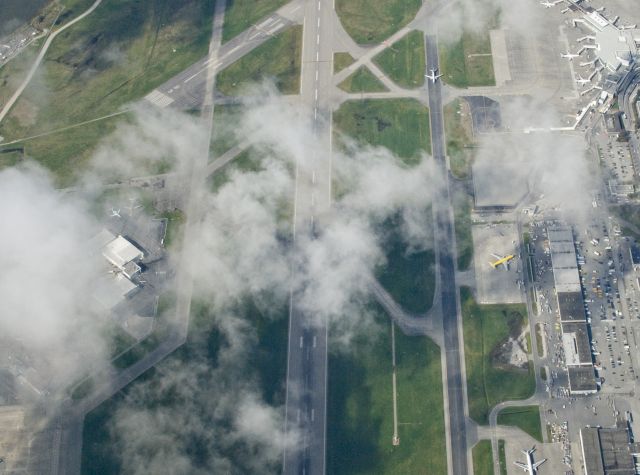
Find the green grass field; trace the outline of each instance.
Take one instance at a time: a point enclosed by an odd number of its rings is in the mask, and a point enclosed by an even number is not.
[[[335,8],[342,24],[349,35],[359,44],[374,44],[383,41],[411,21],[415,16],[422,4],[421,0],[335,0]]]
[[[515,426],[521,429],[539,442],[543,442],[542,435],[541,423],[539,406],[535,405],[530,406],[512,407],[504,409],[498,413],[497,421],[499,425]]]
[[[221,93],[231,96],[240,95],[249,85],[259,83],[266,79],[273,80],[278,90],[284,94],[299,94],[302,39],[302,26],[294,26],[270,39],[222,71],[217,76],[217,88]]]
[[[117,111],[124,105],[141,97],[206,54],[211,31],[212,2],[201,0],[187,0],[176,5],[168,0],[149,2],[132,2],[125,0],[114,0],[102,3],[94,13],[59,35],[52,44],[38,72],[0,128],[0,134],[8,141],[38,134],[107,115]],[[73,181],[73,176],[86,162],[99,140],[112,129],[113,124],[105,122],[84,126],[67,133],[55,134],[25,144],[26,153],[54,172],[61,184],[68,184]]]
[[[327,474],[338,475],[445,474],[447,469],[441,377],[440,350],[434,343],[423,337],[406,337],[396,328],[396,351],[399,431],[400,446],[392,446],[393,424],[391,346],[389,318],[379,317],[384,331],[374,338],[364,335],[356,339],[347,352],[330,354],[329,367],[327,422]]]
[[[81,474],[112,475],[128,472],[132,467],[123,467],[119,454],[118,444],[124,443],[111,429],[117,409],[125,404],[143,410],[160,411],[164,408],[169,411],[184,403],[175,397],[172,385],[160,385],[157,380],[177,365],[206,365],[214,370],[221,364],[220,353],[227,343],[215,325],[213,316],[207,306],[198,302],[193,302],[191,324],[187,343],[160,363],[87,415],[84,422]],[[283,304],[274,305],[274,311],[261,311],[249,302],[237,309],[236,314],[245,316],[252,324],[250,332],[256,337],[243,376],[254,382],[256,389],[266,403],[278,407],[284,403],[287,353],[288,307]],[[192,434],[188,444],[187,456],[195,466],[205,461],[211,442]],[[242,468],[242,458],[252,456],[237,444],[227,455],[234,465],[241,467],[239,473],[251,473],[248,467]],[[206,379],[191,382],[193,393],[198,397],[215,399],[219,395],[209,392],[205,373],[199,374]],[[131,398],[141,386],[148,387],[148,399]],[[211,419],[211,406],[203,404],[202,420]],[[150,452],[143,455],[148,459],[153,452],[153,447],[149,447]]]
[[[86,397],[92,392],[95,385],[95,381],[90,377],[88,377],[74,387],[70,394],[71,399],[74,401],[78,401]]]
[[[505,448],[505,441],[501,439],[499,440],[498,441],[499,459],[500,471],[500,475],[507,475],[506,455]]]
[[[473,466],[473,471],[474,475],[494,475],[493,462],[492,449],[490,440],[481,440],[472,448]]]
[[[471,122],[471,118],[468,111],[468,107],[463,107],[463,101],[459,99],[455,100],[444,106],[444,123],[446,140],[447,154],[449,158],[451,171],[456,178],[465,179],[469,178],[471,174],[471,166],[474,154],[474,146]]]
[[[405,88],[416,88],[422,86],[425,80],[425,49],[424,34],[419,31],[412,31],[401,39],[374,57],[373,60],[391,79],[399,85]]]
[[[160,215],[161,218],[167,219],[167,224],[164,242],[164,247],[168,249],[174,248],[177,243],[179,243],[183,228],[186,218],[184,214],[181,210],[176,209],[172,211],[166,211]]]
[[[0,149],[0,170],[7,167],[11,167],[16,165],[25,159],[24,152],[24,148],[20,146],[13,147],[7,147],[4,149]]]
[[[468,270],[473,261],[473,254],[474,250],[473,245],[472,230],[471,207],[471,198],[462,192],[454,194],[453,204],[454,216],[455,220],[454,223],[457,251],[457,265],[459,270]]]
[[[511,336],[518,336],[527,322],[526,308],[523,304],[495,305],[480,305],[475,302],[469,288],[462,287],[460,294],[462,308],[468,401],[470,417],[480,424],[487,424],[490,409],[501,401],[509,400],[524,399],[532,395],[535,389],[535,380],[532,366],[530,362],[527,370],[501,364],[496,357],[496,352],[500,345]]]
[[[3,149],[12,148],[18,146],[23,148],[25,157],[32,158],[53,172],[57,186],[69,186],[80,175],[98,143],[106,136],[114,131],[117,124],[121,121],[127,120],[128,115],[121,115],[48,135],[28,140],[12,146],[0,147],[0,154]]]
[[[345,52],[335,52],[333,60],[333,66],[334,74],[336,74],[347,67],[354,63],[355,59],[349,53]]]
[[[238,144],[238,139],[236,135],[236,131],[239,126],[240,119],[242,112],[242,106],[230,104],[232,105],[220,104],[215,106],[213,122],[211,151],[212,159],[218,157]]]
[[[337,86],[346,92],[352,93],[369,92],[384,92],[388,90],[380,80],[365,66],[362,66],[353,73]]]
[[[253,25],[260,22],[261,19],[271,14],[279,8],[287,3],[287,0],[227,0],[224,21],[222,37],[223,43],[231,39]]]
[[[612,206],[611,210],[614,214],[637,228],[640,228],[640,207],[636,204],[625,204],[618,206]],[[621,226],[623,235],[633,237],[636,239],[640,239],[640,235],[630,228],[623,224]]]
[[[539,357],[543,357],[544,355],[543,337],[542,326],[539,322],[535,325],[536,337],[536,341],[537,353]]]
[[[211,176],[210,180],[211,190],[216,191],[223,185],[229,181],[231,173],[236,172],[258,171],[262,169],[260,157],[254,148],[250,147],[243,151],[231,162]]]
[[[465,88],[472,86],[488,86],[495,85],[495,78],[493,68],[489,35],[489,30],[495,27],[497,19],[482,32],[476,33],[465,31],[459,40],[453,43],[445,43],[439,45],[440,68],[445,82],[456,87]]]
[[[424,251],[408,253],[407,247],[398,231],[400,225],[398,217],[386,221],[384,226],[386,237],[383,247],[387,263],[376,270],[376,276],[383,287],[389,292],[396,302],[409,312],[419,314],[427,312],[432,306],[435,288],[435,273],[434,269],[435,255],[432,249],[432,242],[424,243],[429,249]]]
[[[429,119],[429,109],[413,99],[385,99],[383,100],[357,100],[344,102],[333,116],[336,129],[363,144],[386,147],[404,161],[408,165],[419,164],[421,152],[431,153]]]

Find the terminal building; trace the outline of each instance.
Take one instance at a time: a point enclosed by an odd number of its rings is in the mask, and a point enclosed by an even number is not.
[[[585,475],[636,475],[635,459],[640,453],[640,444],[632,442],[631,433],[625,421],[619,419],[616,426],[608,428],[594,427],[587,427],[580,430],[580,436]]]
[[[473,184],[474,192],[474,209],[479,212],[507,212],[513,210],[522,204],[529,191],[529,185],[523,174],[519,171],[510,169],[511,165],[504,165],[500,164],[493,166],[488,166],[485,164],[476,162],[472,167]],[[509,185],[503,186],[504,182]]]
[[[633,62],[639,53],[638,45],[640,42],[640,29],[634,28],[619,28],[590,6],[586,6],[582,8],[584,14],[581,19],[574,19],[574,24],[579,23],[583,24],[593,32],[593,38],[595,49],[598,57],[606,68],[613,72],[623,67],[629,67]]]
[[[562,331],[562,341],[568,375],[570,393],[578,395],[595,393],[597,389],[591,351],[589,332],[584,307],[584,302],[572,230],[565,226],[555,225],[547,228],[547,233],[556,293],[557,305]]]

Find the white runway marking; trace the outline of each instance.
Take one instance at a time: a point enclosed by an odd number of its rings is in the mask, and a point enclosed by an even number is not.
[[[263,28],[269,24],[270,23],[274,21],[274,17],[271,17],[265,20],[261,23],[257,25],[256,26],[257,29]]]
[[[144,97],[147,101],[161,108],[165,108],[175,101],[174,99],[167,95],[157,90],[155,90]]]
[[[284,23],[280,21],[279,21],[267,32],[270,34],[272,34],[276,31],[280,29],[284,26]]]
[[[207,66],[194,74],[185,80],[184,83],[190,82],[193,79],[200,74],[205,71],[210,67],[214,68],[218,66],[220,64],[220,60],[217,60],[209,66]]]

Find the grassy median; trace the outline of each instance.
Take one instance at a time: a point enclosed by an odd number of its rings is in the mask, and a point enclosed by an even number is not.
[[[399,85],[405,88],[416,88],[422,86],[425,80],[425,47],[424,34],[419,31],[412,31],[373,58],[373,60],[387,76]]]
[[[469,107],[465,101],[460,99],[456,99],[444,107],[444,122],[446,141],[446,148],[452,174],[458,178],[463,179],[468,179],[471,175],[471,167],[475,151],[475,146],[473,138],[472,120]]]
[[[498,403],[508,400],[524,399],[532,395],[535,389],[535,381],[533,368],[530,361],[525,369],[505,364],[502,346],[508,339],[519,336],[527,322],[526,307],[522,304],[484,305],[477,304],[468,288],[462,287],[460,293],[462,308],[469,416],[480,424],[487,424],[490,410]]]
[[[419,102],[411,99],[382,99],[380,100],[354,100],[343,103],[333,116],[336,129],[363,144],[386,147],[401,159],[408,165],[414,165],[420,162],[422,152],[431,153],[429,118],[429,110]]]
[[[204,302],[193,302],[188,341],[184,345],[87,415],[84,422],[81,473],[95,475],[129,473],[140,467],[127,466],[121,457],[121,445],[127,442],[127,435],[119,434],[114,425],[117,412],[125,406],[144,421],[161,421],[175,413],[179,413],[185,403],[195,404],[200,410],[197,415],[198,421],[216,428],[226,423],[230,428],[233,421],[221,420],[217,411],[225,390],[218,381],[211,381],[212,375],[223,378],[220,368],[230,364],[238,372],[237,365],[244,365],[242,379],[252,384],[260,401],[277,409],[284,404],[287,353],[288,311],[287,302],[276,302],[269,309],[261,308],[247,300],[230,313],[249,323],[243,330],[251,347],[246,350],[249,354],[233,355],[242,362],[227,362],[225,353],[230,341],[219,329],[216,316]],[[187,427],[183,429],[186,440],[176,439],[172,446],[175,456],[180,458],[182,467],[198,468],[197,472],[214,473],[215,469],[209,463],[222,453],[240,473],[252,473],[253,467],[243,461],[255,457],[254,447],[238,439],[231,447],[220,440],[211,440],[209,432]],[[162,441],[156,437],[155,442],[145,445],[143,452],[136,454],[148,463],[157,462],[166,456]],[[193,377],[183,380],[189,388],[178,388],[181,373],[189,373],[190,366],[194,370]],[[184,401],[179,395],[185,390],[192,393],[194,401]],[[278,460],[265,470],[275,473],[281,471]],[[225,397],[236,398],[241,394],[235,393]],[[126,460],[132,461],[131,452]],[[169,433],[161,437],[172,437]],[[227,384],[233,386],[231,379]]]
[[[432,249],[433,241],[425,242],[425,250],[411,250],[403,240],[399,232],[400,226],[399,217],[397,216],[385,222],[384,231],[386,238],[383,246],[387,263],[377,269],[376,276],[381,284],[385,288],[398,304],[402,306],[406,311],[416,314],[421,314],[426,312],[432,307],[435,289],[435,255]],[[431,215],[431,208],[426,212]]]
[[[295,26],[278,34],[250,52],[222,71],[217,77],[216,87],[221,93],[231,96],[236,96],[242,94],[250,84],[258,84],[267,79],[273,80],[278,90],[284,94],[298,94],[300,89],[300,77],[302,38],[302,26]]]
[[[491,441],[489,440],[481,440],[472,448],[473,466],[473,471],[474,475],[494,475],[493,460]]]
[[[464,271],[469,269],[473,261],[473,255],[474,251],[472,234],[471,199],[464,191],[459,191],[453,195],[454,227],[456,239],[457,255],[457,265],[459,270]]]
[[[422,4],[422,0],[335,0],[335,8],[343,27],[358,44],[373,44],[381,42],[403,27],[413,19]]]
[[[388,90],[384,84],[365,66],[361,66],[353,73],[342,82],[340,83],[338,87],[346,92],[352,93],[375,92],[384,92]]]
[[[529,405],[531,406],[511,407],[504,409],[498,413],[497,421],[499,425],[515,426],[521,429],[539,442],[543,442],[542,435],[540,412],[538,405]]]
[[[270,15],[282,6],[286,4],[289,0],[227,0],[227,7],[226,5],[222,37],[223,43],[231,39],[244,31],[253,25],[260,22],[260,20]]]
[[[355,58],[350,54],[346,52],[335,52],[333,59],[333,66],[334,74],[336,74],[342,70],[349,66],[355,62]]]
[[[484,31],[478,32],[464,31],[459,39],[450,43],[440,43],[439,48],[440,67],[443,75],[442,80],[448,84],[461,88],[465,88],[473,86],[495,86],[495,81],[490,40],[489,30],[495,28],[498,22],[497,17],[487,26]]]
[[[392,446],[393,424],[391,344],[389,319],[380,313],[378,320],[380,331],[374,336],[360,335],[351,345],[348,351],[335,352],[330,355],[329,364],[327,431],[327,473],[339,475],[364,475],[442,474],[447,472],[441,376],[440,349],[426,337],[406,337],[396,328],[396,351],[399,433],[400,445]]]

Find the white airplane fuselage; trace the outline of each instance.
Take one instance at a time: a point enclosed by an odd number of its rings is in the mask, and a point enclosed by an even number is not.
[[[522,452],[526,457],[526,463],[520,462],[514,462],[514,464],[520,468],[529,475],[537,475],[537,471],[539,466],[543,464],[547,459],[543,459],[539,461],[534,463],[533,458],[533,454],[535,450],[535,446],[532,450],[522,450]]]

